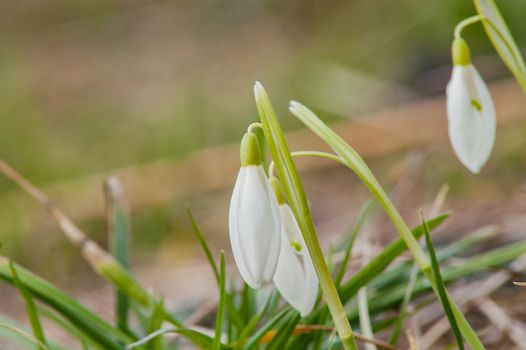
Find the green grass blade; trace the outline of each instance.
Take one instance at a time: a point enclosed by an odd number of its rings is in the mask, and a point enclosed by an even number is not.
[[[358,216],[356,223],[350,233],[345,245],[344,250],[344,256],[339,266],[336,274],[335,281],[336,286],[340,286],[342,280],[345,274],[347,267],[347,265],[351,255],[352,248],[356,239],[368,217],[374,207],[374,201],[368,201]]]
[[[522,54],[508,28],[496,4],[493,0],[474,0],[475,6],[479,14],[485,16],[491,23],[484,21],[482,22],[487,34],[501,58],[513,74],[526,93],[526,66]]]
[[[488,226],[479,229],[469,234],[457,241],[445,247],[441,247],[436,253],[437,258],[439,262],[456,255],[471,247],[495,236],[498,231],[492,226]],[[418,268],[413,262],[412,265],[404,297],[401,304],[399,314],[393,328],[389,341],[393,345],[397,343],[400,334],[405,320],[408,316],[407,308],[411,299],[418,275]],[[390,288],[390,281],[398,283],[404,277],[405,271],[410,263],[405,264],[401,264],[375,280],[372,285],[381,290],[384,288]]]
[[[243,284],[243,289],[240,296],[241,301],[240,302],[239,312],[243,318],[246,323],[257,313],[257,299],[256,295],[257,291],[251,288],[247,284]]]
[[[397,281],[404,277],[405,269],[396,267],[387,273],[383,273],[386,268],[401,254],[407,249],[405,242],[399,237],[388,246],[365,266],[351,276],[349,280],[342,285],[339,290],[341,299],[345,304],[356,294],[361,287],[370,283],[376,287],[376,280],[393,280]],[[321,308],[306,319],[306,323],[311,324],[324,324],[327,313],[327,309]],[[449,216],[449,214],[442,214],[428,221],[429,227],[433,230],[440,226]],[[423,234],[423,227],[420,225],[412,229],[412,233],[416,239],[420,238]],[[321,333],[316,333],[311,336],[315,338],[314,343],[315,347],[320,346],[323,339]],[[302,337],[310,336],[309,334]],[[452,252],[457,250],[450,250]]]
[[[189,219],[190,219],[194,234],[195,234],[198,241],[202,248],[211,267],[215,276],[216,280],[219,285],[220,281],[220,275],[217,266],[210,249],[204,237],[201,232],[193,214],[188,205],[186,208]]]
[[[115,177],[111,177],[105,180],[104,186],[106,203],[106,217],[108,229],[109,243],[109,248],[110,252],[121,265],[124,269],[129,270],[130,266],[130,229],[131,225],[126,201],[124,197],[124,192],[120,181]],[[124,331],[128,331],[128,317],[130,301],[128,295],[121,290],[116,289],[116,306],[115,315],[117,324],[120,329]]]
[[[242,330],[246,325],[245,321],[242,315],[241,315],[236,307],[233,302],[232,297],[232,293],[229,292],[227,298],[225,298],[225,306],[227,311],[226,314],[228,316],[229,322],[233,324],[238,330]]]
[[[262,309],[256,314],[246,323],[246,327],[242,329],[240,333],[239,338],[242,342],[244,338],[245,338],[252,333],[264,316],[269,308],[274,298],[277,296],[276,291],[273,291],[269,296]]]
[[[461,332],[454,314],[453,313],[447,293],[441,276],[439,264],[436,255],[435,251],[425,219],[422,217],[421,219],[424,230],[425,239],[427,248],[429,253],[439,297],[440,300],[443,306],[444,312],[445,312],[450,324],[460,350],[463,350],[464,348]]]
[[[363,286],[358,293],[358,302],[360,325],[360,329],[363,336],[370,338],[375,338],[372,330],[371,321],[368,308],[368,302],[367,287]],[[378,350],[374,344],[366,344],[365,347],[366,350]]]
[[[262,85],[258,81],[254,87],[256,103],[266,140],[287,199],[297,221],[312,259],[318,278],[325,302],[327,303],[339,335],[343,342],[345,349],[358,349],[350,325],[345,316],[345,312],[319,243],[306,196],[295,165],[286,142],[280,125],[268,96]]]
[[[437,257],[439,262],[444,261],[465,251],[477,244],[478,244],[494,236],[498,231],[493,227],[485,227],[475,231],[456,241],[444,247],[440,247],[437,252]],[[379,276],[375,280],[371,282],[371,286],[379,290],[399,284],[401,280],[405,280],[409,278],[411,267],[414,263],[407,261],[409,262],[402,263]],[[431,224],[433,220],[428,220],[428,226],[432,232],[434,229]]]
[[[265,350],[281,350],[285,348],[290,339],[292,335],[294,330],[301,318],[300,314],[298,312],[294,312],[286,319],[283,327],[280,327],[278,331],[274,336],[267,346]]]
[[[220,272],[219,287],[220,295],[218,307],[217,309],[215,335],[212,350],[221,350],[221,341],[223,329],[223,325],[225,304],[226,293],[225,292],[226,272],[225,267],[225,256],[224,251],[220,251]]]
[[[149,320],[148,334],[153,333],[161,329],[164,317],[164,300],[161,298],[160,302],[155,302],[152,308],[152,313]],[[162,350],[162,337],[156,337],[150,342],[149,347],[150,350]]]
[[[514,260],[526,253],[526,242],[517,242],[486,252],[465,260],[459,265],[447,267],[443,269],[441,275],[444,283],[448,283],[484,270],[489,268],[501,266]],[[375,313],[400,305],[406,290],[406,284],[404,282],[399,285],[390,287],[389,293],[383,293],[372,298],[369,302],[370,312]],[[419,276],[416,283],[413,294],[416,296],[429,291],[431,287],[424,276]],[[357,315],[357,309],[351,309],[348,314],[349,318],[354,319]]]
[[[68,321],[47,306],[39,306],[39,311],[41,315],[54,323],[69,334],[74,338],[78,340],[83,350],[89,350],[90,346],[99,348],[96,343],[92,342],[89,338],[77,329]]]
[[[402,238],[398,238],[373,259],[365,266],[356,273],[346,282],[342,286],[340,290],[341,297],[343,302],[347,302],[350,298],[356,294],[360,288],[376,277],[380,275],[392,262],[396,258],[407,249],[407,246]],[[443,214],[432,219],[428,222],[430,230],[433,230],[445,221],[450,216],[447,214]],[[413,236],[417,239],[423,235],[424,231],[422,225],[415,227],[412,231]]]
[[[400,309],[399,314],[393,328],[391,335],[389,339],[389,343],[396,346],[403,327],[405,319],[407,318],[407,309],[414,290],[419,270],[417,265],[413,264],[410,275],[409,280]]]
[[[291,312],[291,308],[286,308],[276,315],[270,320],[253,335],[246,343],[242,348],[242,350],[247,350],[254,349],[258,345],[259,341],[281,321],[287,314]]]
[[[47,347],[47,343],[40,320],[37,309],[32,297],[31,293],[28,291],[20,280],[18,276],[17,270],[12,261],[10,259],[9,264],[14,284],[19,291],[25,303],[27,313],[34,336],[38,340],[39,344],[38,346],[39,350],[42,350]]]
[[[88,336],[91,340],[107,350],[122,350],[122,345],[134,341],[134,338],[114,327],[79,303],[74,299],[61,291],[48,282],[15,264],[19,279],[35,298],[54,309],[72,323],[75,327]],[[0,256],[0,278],[12,284],[14,283],[12,274],[8,265],[8,260]]]
[[[170,333],[176,333],[188,339],[198,346],[203,349],[209,350],[212,345],[213,339],[209,336],[203,333],[199,332],[195,330],[184,328],[166,328],[158,330],[135,342],[127,345],[126,348],[127,350],[135,348],[141,346],[162,335]]]
[[[46,343],[42,342],[31,334],[20,328],[11,325],[6,323],[0,322],[0,329],[4,329],[11,333],[15,336],[15,340],[20,343],[24,342],[24,341],[37,346],[39,349],[46,350],[51,350]]]

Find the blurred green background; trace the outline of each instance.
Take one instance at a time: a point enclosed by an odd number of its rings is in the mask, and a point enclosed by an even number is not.
[[[454,25],[475,12],[472,2],[467,0],[288,1],[241,0],[223,1],[125,1],[7,0],[0,3],[0,156],[37,184],[46,187],[163,159],[178,159],[194,151],[237,141],[248,124],[257,118],[251,89],[255,80],[261,80],[269,92],[286,129],[294,129],[300,126],[285,110],[290,99],[304,101],[329,121],[340,120],[388,106],[401,105],[424,97],[443,94],[450,72],[450,47]],[[64,284],[76,283],[82,274],[71,273],[86,267],[48,218],[48,226],[35,225],[26,215],[28,201],[22,206],[5,207],[0,226],[1,253],[15,258],[27,266]],[[134,211],[134,254],[147,261],[149,252],[155,251],[171,240],[177,240],[182,248],[190,226],[184,219],[184,199],[197,200],[197,193],[191,196]],[[480,27],[466,29],[466,35],[481,74],[490,82],[509,76]],[[507,0],[498,2],[520,48],[526,46],[526,1]],[[79,223],[98,241],[105,245],[102,193],[99,214]],[[0,176],[0,199],[22,195],[12,184]],[[45,221],[46,214],[41,211],[38,223]],[[66,193],[72,201],[77,193]],[[215,229],[226,234],[226,226]],[[145,183],[145,190],[155,184]]]

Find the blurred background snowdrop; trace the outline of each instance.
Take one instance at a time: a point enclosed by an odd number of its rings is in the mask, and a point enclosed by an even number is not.
[[[454,150],[462,163],[473,173],[478,173],[489,158],[495,141],[496,123],[495,108],[489,90],[476,69],[472,64],[469,49],[463,38],[457,36],[453,43],[453,70],[451,79],[447,87],[447,110],[449,125],[449,137]]]

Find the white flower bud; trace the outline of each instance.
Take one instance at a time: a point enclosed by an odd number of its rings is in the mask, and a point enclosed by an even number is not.
[[[247,133],[242,143],[242,165],[234,188],[229,211],[229,232],[233,255],[240,273],[248,285],[253,288],[259,288],[263,282],[271,281],[275,273],[279,256],[281,236],[281,227],[278,204],[272,188],[257,155],[259,151],[255,135]]]
[[[489,158],[494,144],[496,127],[496,118],[494,106],[488,88],[469,59],[469,51],[463,39],[455,39],[453,50],[454,66],[451,79],[446,89],[447,101],[447,112],[449,124],[449,136],[453,149],[460,160],[472,173],[478,173]]]
[[[277,269],[274,278],[274,282],[281,295],[292,306],[299,311],[302,317],[307,316],[312,310],[316,301],[318,290],[318,279],[313,265],[312,260],[296,220],[288,204],[280,204],[280,211],[282,223],[282,228],[281,249]]]

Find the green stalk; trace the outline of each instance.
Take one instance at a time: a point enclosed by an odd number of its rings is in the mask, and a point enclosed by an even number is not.
[[[225,258],[224,251],[221,250],[220,255],[220,272],[219,289],[220,295],[218,307],[217,309],[215,335],[214,340],[212,348],[215,350],[221,350],[221,338],[223,331],[223,324],[225,304],[226,293],[225,292],[225,282],[226,278],[225,263]]]
[[[389,198],[375,177],[359,154],[338,135],[326,125],[309,109],[298,102],[292,101],[290,105],[290,111],[334,149],[334,150],[351,170],[355,173],[366,186],[376,199],[390,218],[401,237],[405,242],[419,268],[426,277],[436,293],[438,292],[430,263],[426,255],[412,234],[409,228],[394,205]],[[475,332],[471,327],[460,310],[447,294],[447,296],[451,303],[452,310],[466,340],[474,350],[484,349],[483,345]]]
[[[517,45],[496,4],[493,0],[473,0],[478,13],[487,19],[482,22],[488,36],[500,57],[510,70],[526,93],[526,66],[520,50]]]
[[[442,278],[438,261],[432,241],[429,232],[428,228],[422,213],[421,214],[421,221],[424,227],[425,239],[428,250],[430,257],[433,269],[433,273],[437,287],[440,300],[443,306],[444,311],[448,319],[454,335],[458,345],[459,350],[464,350],[464,346],[460,329],[458,327],[455,316],[453,315],[451,306],[450,302],[450,298],[448,298],[444,283]]]
[[[110,350],[122,350],[122,343],[132,342],[136,339],[118,329],[113,327],[103,319],[86,308],[73,298],[64,293],[54,286],[21,267],[15,264],[16,270],[20,281],[31,294],[35,298],[48,305],[66,318],[78,329],[95,343],[102,348]],[[13,276],[9,267],[8,260],[0,255],[0,280],[4,280],[9,283],[14,284]]]
[[[261,84],[257,82],[254,88],[257,107],[268,147],[271,153],[286,196],[300,228],[313,262],[320,284],[323,295],[329,309],[338,333],[346,350],[358,350],[355,339],[341,301],[319,244],[306,197],[296,168],[269,98]]]
[[[106,179],[104,183],[104,190],[106,205],[106,216],[108,231],[109,250],[114,258],[121,264],[122,268],[128,271],[130,270],[130,221],[129,212],[122,185],[118,178],[113,176]],[[115,299],[116,297],[115,313],[116,321],[119,328],[124,331],[128,331],[128,318],[130,298],[121,290],[115,285]]]
[[[17,272],[16,268],[10,259],[9,266],[14,284],[18,289],[25,303],[27,313],[33,333],[35,337],[39,342],[38,349],[43,350],[48,348],[46,338],[44,334],[43,330],[35,303],[31,294],[26,288],[20,280]]]

